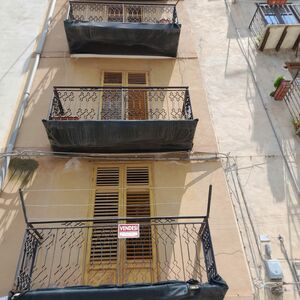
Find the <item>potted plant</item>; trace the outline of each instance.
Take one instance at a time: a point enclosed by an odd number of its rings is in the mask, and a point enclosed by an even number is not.
[[[289,80],[285,80],[283,76],[278,76],[274,82],[274,85],[275,89],[270,95],[272,98],[273,96],[276,101],[282,101],[286,95],[290,87],[290,82]]]
[[[292,121],[294,127],[296,132],[296,135],[300,136],[300,118],[294,118]]]

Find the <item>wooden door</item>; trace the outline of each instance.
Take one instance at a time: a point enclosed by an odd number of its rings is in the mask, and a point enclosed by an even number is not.
[[[127,111],[128,119],[131,120],[144,120],[148,119],[148,107],[147,90],[145,89],[146,85],[146,73],[128,73],[128,87],[137,87],[137,89],[131,88],[128,89]]]
[[[102,95],[101,111],[100,116],[101,114],[101,120],[119,120],[123,118],[123,93],[121,88],[123,81],[123,76],[122,72],[104,72],[103,84],[104,88]]]
[[[140,238],[136,239],[118,239],[117,228],[117,224],[112,224],[97,221],[90,230],[89,235],[87,264],[86,269],[86,284],[92,285],[109,284],[139,283],[156,281],[157,276],[155,266],[155,251],[153,243],[153,234],[149,222],[140,222]],[[150,186],[151,186],[150,167],[146,165],[106,165],[96,167],[95,178],[95,191],[94,195],[92,216],[96,218],[107,217],[105,218],[118,217],[150,217],[153,209]]]

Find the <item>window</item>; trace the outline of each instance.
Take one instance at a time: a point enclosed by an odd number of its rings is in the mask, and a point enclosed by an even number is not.
[[[116,222],[94,221],[94,225],[90,232],[89,253],[89,257],[87,269],[87,284],[95,285],[109,283],[128,283],[133,277],[135,282],[141,275],[141,281],[151,281],[154,275],[154,258],[152,246],[152,234],[151,227],[148,222],[140,222],[140,239],[135,239],[119,240],[117,234],[117,226]],[[92,217],[97,218],[130,217],[150,217],[153,209],[150,189],[151,185],[150,166],[146,165],[123,165],[105,165],[96,167],[95,174],[95,191],[93,201],[93,208]]]
[[[147,92],[144,88],[147,84],[147,77],[146,73],[134,72],[103,72],[103,83],[104,87],[108,87],[103,91],[101,110],[101,120],[118,120],[122,119],[129,120],[143,120],[148,119]],[[129,86],[129,90],[125,88]],[[136,86],[136,89],[132,88]]]
[[[268,24],[285,24],[289,25],[294,24],[298,24],[299,22],[293,9],[291,6],[287,5],[278,6],[260,5],[261,12],[262,12],[267,23]]]

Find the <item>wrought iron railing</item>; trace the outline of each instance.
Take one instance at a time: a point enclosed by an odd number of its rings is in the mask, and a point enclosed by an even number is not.
[[[54,87],[53,99],[51,103],[49,115],[49,120],[184,120],[193,119],[192,110],[188,87]]]
[[[290,113],[296,130],[299,131],[300,127],[300,77],[298,76],[294,78],[294,79],[290,84],[289,90],[287,92],[284,98],[284,100],[287,106]]]
[[[176,8],[176,6],[172,4],[145,4],[130,2],[111,2],[103,3],[105,2],[79,1],[70,1],[68,20],[91,22],[111,22],[134,23],[170,24],[178,23]]]
[[[72,286],[81,285],[118,284],[129,283],[147,283],[171,280],[182,280],[186,281],[192,279],[201,282],[208,281],[216,276],[217,272],[208,221],[206,217],[193,217],[166,217],[88,220],[41,222],[30,223],[26,232],[15,281],[14,292],[22,292],[39,288]],[[118,239],[117,234],[118,223],[140,223],[140,238],[134,239]],[[93,245],[97,245],[98,252],[91,250]],[[96,232],[97,238],[91,236]]]
[[[265,3],[259,3],[251,21],[249,27],[255,42],[258,47],[266,31],[268,25],[277,25],[284,24],[289,25],[299,23],[300,19],[300,5],[296,4],[274,5],[269,5]]]

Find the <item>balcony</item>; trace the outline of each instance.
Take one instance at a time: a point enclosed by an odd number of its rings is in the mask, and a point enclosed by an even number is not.
[[[164,57],[176,57],[180,33],[181,26],[178,22],[176,10],[176,6],[169,4],[145,4],[129,2],[125,3],[112,2],[110,3],[83,1],[70,1],[68,16],[64,22],[65,30],[71,54],[132,55],[163,56]]]
[[[299,73],[293,80],[290,84],[290,86],[284,98],[284,100],[291,116],[293,126],[294,126],[296,134],[300,137],[300,78]]]
[[[80,152],[85,153],[90,152],[99,153],[104,152],[108,153],[139,152],[182,151],[192,150],[193,140],[198,120],[193,117],[188,87],[54,87],[53,99],[51,103],[48,119],[43,121],[51,146],[55,151],[70,152]]]
[[[21,295],[23,300],[32,299],[59,299],[63,300],[72,299],[115,299],[119,297],[123,299],[153,299],[159,300],[184,299],[206,299],[223,300],[228,287],[217,272],[210,232],[207,217],[187,216],[189,217],[171,217],[99,219],[36,222],[28,223],[16,275],[15,285],[13,289],[14,299]],[[119,222],[124,223],[139,223],[140,229],[140,237],[133,239],[119,239],[117,235]],[[90,236],[97,231],[97,239],[90,240]],[[91,244],[97,245],[97,251],[91,251]]]
[[[292,4],[274,5],[270,5],[258,2],[256,11],[249,26],[254,41],[258,49],[262,51],[274,49],[278,51],[281,49],[291,49],[296,50],[298,47],[300,39],[300,5]]]

